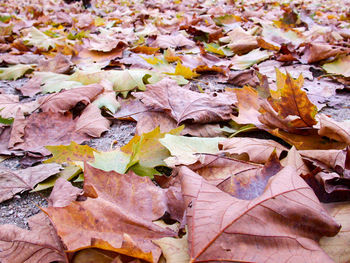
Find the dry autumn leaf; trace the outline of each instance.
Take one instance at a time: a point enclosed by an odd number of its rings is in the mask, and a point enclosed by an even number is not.
[[[151,240],[169,236],[177,236],[173,231],[158,226],[152,222],[162,217],[166,211],[169,211],[169,202],[167,199],[167,193],[173,189],[165,190],[157,187],[146,177],[140,177],[133,174],[122,175],[115,172],[105,172],[87,165],[85,167],[85,177],[84,190],[87,200],[80,202],[73,202],[69,205],[63,208],[54,207],[42,208],[49,216],[57,229],[59,235],[69,251],[76,251],[90,247],[93,247],[112,251],[151,262],[157,262],[161,252],[159,248],[151,242]],[[180,202],[175,206],[182,207],[182,203]]]
[[[187,208],[187,218],[189,230],[189,243],[191,262],[216,261],[240,261],[257,262],[269,260],[281,262],[294,261],[304,261],[307,257],[313,261],[332,262],[331,258],[321,249],[317,243],[322,236],[335,236],[341,228],[323,209],[313,192],[297,174],[294,168],[286,167],[270,179],[263,194],[253,200],[239,200],[211,185],[198,175],[185,167],[181,167],[180,172],[184,197]],[[272,248],[271,242],[275,244]]]

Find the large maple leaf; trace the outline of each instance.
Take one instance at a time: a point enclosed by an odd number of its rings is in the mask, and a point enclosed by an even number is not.
[[[328,255],[320,248],[317,242],[322,236],[335,236],[341,228],[326,212],[321,206],[312,190],[297,174],[295,168],[289,166],[284,168],[270,179],[262,195],[251,200],[244,200],[238,199],[210,184],[197,174],[184,166],[180,170],[184,198],[187,206],[187,219],[189,230],[189,242],[191,262],[225,261],[238,262],[332,262]]]
[[[80,202],[73,202],[68,206],[62,208],[56,207],[42,208],[50,217],[57,229],[59,235],[67,247],[68,251],[75,251],[90,247],[95,247],[120,253],[151,262],[157,262],[161,252],[159,248],[151,242],[151,240],[169,236],[177,236],[174,232],[167,228],[162,228],[152,222],[162,217],[164,213],[173,209],[179,209],[176,211],[181,211],[182,207],[181,199],[178,203],[168,200],[167,195],[173,196],[174,188],[164,189],[159,188],[154,185],[148,177],[140,177],[133,174],[122,175],[115,172],[107,172],[85,165],[85,179],[84,190],[87,200]]]

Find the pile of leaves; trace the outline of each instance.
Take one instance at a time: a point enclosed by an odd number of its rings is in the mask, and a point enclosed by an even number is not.
[[[59,0],[33,0],[21,1],[5,0],[0,2],[0,80],[14,81],[25,76],[25,83],[18,87],[18,94],[12,94],[0,85],[0,158],[21,157],[22,169],[14,170],[0,169],[0,203],[19,193],[30,190],[39,191],[53,187],[47,206],[29,220],[30,231],[11,225],[0,225],[0,262],[177,262],[350,262],[350,216],[350,119],[339,122],[319,111],[332,100],[337,89],[345,89],[350,82],[349,14],[345,3],[338,1],[294,1],[287,3],[268,1],[194,1],[190,0],[156,1],[92,1],[92,7],[87,10],[79,3],[67,4]],[[136,134],[130,142],[122,147],[112,145],[110,151],[100,151],[85,144],[92,138],[100,138],[115,120],[136,122]],[[83,189],[73,186],[71,182],[83,182]]]

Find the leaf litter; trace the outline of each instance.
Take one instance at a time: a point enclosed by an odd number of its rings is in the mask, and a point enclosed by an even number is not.
[[[0,225],[0,262],[206,262],[210,261],[283,262],[349,262],[349,236],[348,224],[350,193],[350,165],[348,105],[350,20],[344,3],[330,0],[317,1],[270,2],[253,0],[237,2],[215,1],[136,1],[132,2],[92,0],[90,8],[58,0],[47,3],[40,0],[26,2],[9,0],[0,4],[0,182],[2,223],[17,223]]]

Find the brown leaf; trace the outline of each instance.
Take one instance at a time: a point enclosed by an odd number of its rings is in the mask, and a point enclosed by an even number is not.
[[[0,169],[0,203],[4,201],[12,198],[15,194],[29,190],[34,189],[35,185],[51,176],[60,172],[61,165],[52,163],[54,164],[43,164],[36,166],[16,171],[12,171],[7,169]]]
[[[29,218],[28,223],[31,230],[26,230],[9,224],[0,226],[0,260],[4,263],[34,263],[61,262],[69,262],[64,252],[64,248],[62,243],[57,235],[55,228],[53,227],[48,218],[44,213],[40,213]]]
[[[62,74],[69,73],[72,69],[72,63],[69,57],[66,56],[60,53],[59,53],[54,57],[46,60],[42,60],[39,62],[38,69],[40,71],[44,71],[58,73]]]
[[[187,206],[187,218],[189,229],[189,242],[191,262],[215,261],[278,262],[304,261],[308,259],[320,262],[332,262],[328,255],[320,248],[317,242],[323,236],[335,236],[341,227],[324,211],[313,192],[297,174],[293,167],[286,167],[270,179],[263,194],[252,200],[239,200],[211,185],[198,175],[187,168],[182,166],[180,173],[185,202]]]
[[[38,106],[37,102],[35,101],[25,103],[21,103],[19,102],[19,98],[17,95],[5,94],[0,94],[0,116],[3,118],[14,118],[18,110],[19,110],[23,113],[30,113],[34,111]]]
[[[233,95],[225,93],[216,94],[216,96],[207,94],[194,92],[181,87],[177,86],[175,81],[168,79],[164,79],[153,85],[147,85],[147,90],[144,92],[133,93],[133,95],[141,100],[146,106],[151,107],[156,110],[163,110],[170,116],[176,120],[178,124],[186,122],[197,123],[204,123],[217,122],[230,119],[230,115],[232,112],[232,106],[236,101]]]
[[[140,177],[133,174],[122,175],[115,172],[107,172],[85,165],[85,179],[84,190],[87,200],[80,202],[72,202],[69,206],[62,208],[50,207],[42,209],[48,214],[55,225],[59,235],[67,247],[68,251],[74,251],[89,247],[95,247],[120,253],[151,262],[157,262],[160,255],[160,249],[151,242],[152,239],[156,239],[168,236],[176,236],[173,231],[160,227],[152,222],[163,216],[165,212],[169,210],[168,202],[166,196],[169,190],[164,190],[155,186],[148,177]],[[182,203],[176,205],[182,208]]]
[[[77,196],[79,196],[82,192],[82,190],[78,188],[73,186],[70,182],[63,178],[58,178],[56,181],[48,200],[48,206],[59,207],[64,207],[70,204],[71,202],[76,200]]]
[[[167,132],[178,127],[177,122],[163,112],[145,112],[138,114],[138,121],[136,127],[136,134],[141,134],[149,132],[153,130],[159,125],[161,132]],[[222,136],[222,132],[220,128],[219,124],[186,124],[184,129],[181,131],[180,135],[189,135],[199,137],[213,137]]]
[[[63,113],[73,108],[78,102],[82,102],[86,105],[90,103],[97,95],[102,93],[104,89],[102,85],[98,84],[90,84],[92,85],[84,86],[79,88],[75,88],[70,90],[65,90],[59,93],[55,93],[41,98],[40,97],[38,101],[41,109],[45,112],[50,111],[55,112],[59,112]]]
[[[280,156],[283,151],[287,151],[287,148],[276,142],[272,140],[259,139],[253,138],[248,138],[232,137],[234,138],[227,139],[219,143],[219,148],[224,152],[232,155],[237,158],[239,156],[244,154],[248,155],[248,160],[255,163],[259,163],[264,164],[269,158],[272,152],[276,151],[277,156]],[[242,155],[241,158],[245,158]]]
[[[96,105],[92,104],[91,104],[87,107],[86,107],[82,114],[79,118],[76,124],[76,127],[75,132],[82,134],[86,134],[93,137],[100,137],[102,133],[108,130],[110,126],[110,121],[103,117],[100,110]]]
[[[348,48],[340,47],[323,43],[317,43],[313,42],[315,43],[307,43],[302,51],[301,62],[305,63],[313,63],[330,58],[331,57],[336,57],[343,54],[349,53],[350,49]]]
[[[8,144],[8,148],[12,148],[15,144],[23,142],[22,136],[23,138],[24,134],[24,129],[27,124],[27,121],[24,116],[20,109],[18,109],[14,121],[12,125],[10,138]]]
[[[33,96],[38,93],[41,92],[41,85],[42,81],[41,77],[37,76],[35,76],[28,80],[22,87],[18,88],[24,96]]]
[[[241,55],[249,52],[253,50],[254,49],[258,48],[258,43],[255,37],[246,32],[245,30],[240,27],[236,27],[231,31],[227,34],[230,38],[230,42],[227,46],[235,53]]]
[[[325,136],[332,139],[340,142],[344,142],[349,145],[350,145],[350,121],[338,122],[330,118],[323,114],[319,114],[319,123],[320,127],[319,132],[318,132],[320,136]]]
[[[44,155],[48,155],[52,154],[43,146],[50,145],[62,145],[60,144],[68,145],[71,141],[75,141],[79,144],[89,139],[90,138],[82,133],[78,133],[76,130],[77,121],[72,119],[72,114],[68,113],[67,114],[47,112],[42,112],[40,113],[34,113],[29,116],[27,125],[24,130],[24,136],[23,138],[24,142],[17,144],[13,149],[22,149],[22,150],[40,153]]]
[[[178,33],[180,34],[172,35],[158,35],[156,40],[153,42],[152,42],[151,46],[155,47],[164,48],[162,49],[173,48],[182,47],[186,46],[193,47],[195,44],[196,43],[191,40],[190,40],[184,36],[185,35]]]

